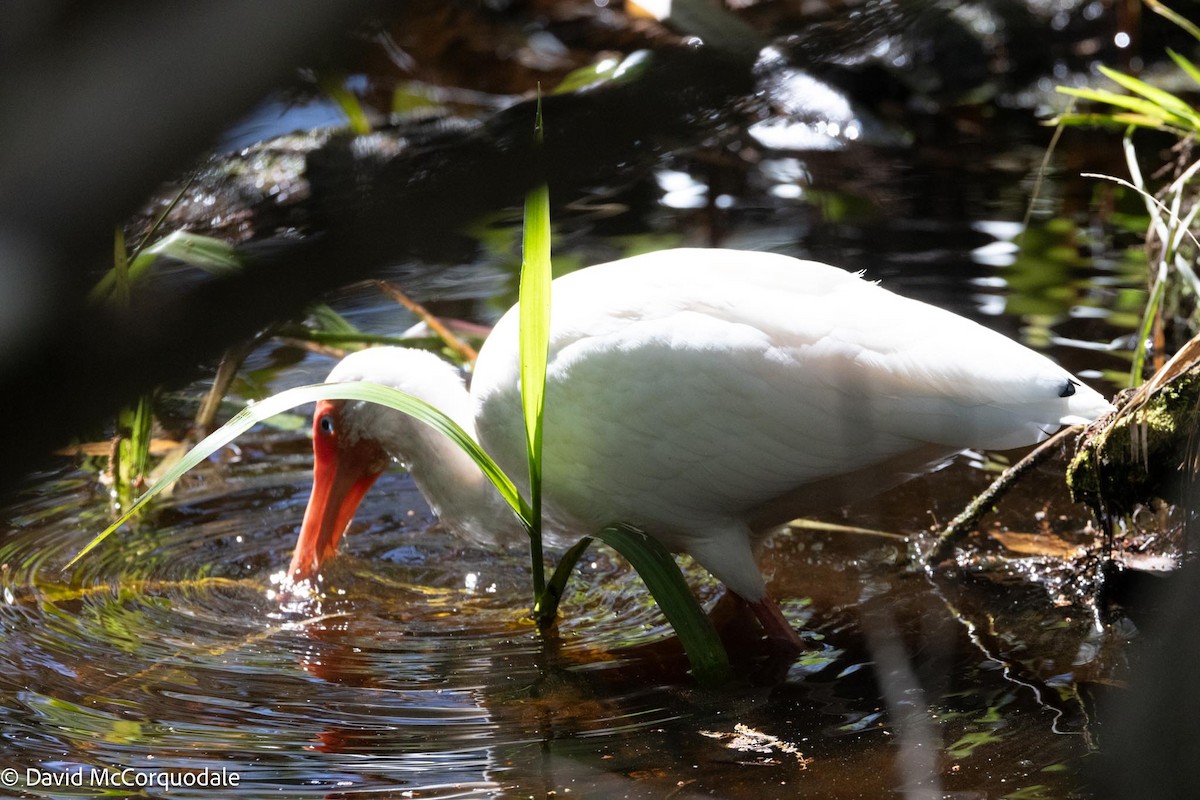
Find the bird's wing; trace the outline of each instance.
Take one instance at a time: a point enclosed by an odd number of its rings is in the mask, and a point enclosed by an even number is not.
[[[614,521],[593,516],[654,508],[680,528],[701,527],[718,511],[746,510],[810,481],[859,469],[928,444],[962,447],[1006,448],[1035,442],[1088,403],[1071,403],[1091,391],[1078,385],[1075,397],[1061,397],[1071,376],[1049,360],[981,326],[931,306],[900,297],[833,267],[768,254],[697,250],[654,254],[583,271],[556,281],[546,413],[546,478],[573,513],[590,523]],[[483,418],[496,420],[479,429],[486,446],[524,458],[519,417],[501,409],[516,408],[515,314],[500,322],[485,348],[512,350],[505,358],[490,359],[476,376],[476,395]],[[516,456],[509,465],[496,453],[505,468],[524,469]],[[652,525],[658,520],[622,518],[631,523]]]
[[[895,294],[842,269],[774,254],[715,250],[678,250],[656,253],[577,273],[555,284],[563,287],[563,318],[576,323],[555,333],[563,349],[594,336],[620,336],[627,350],[672,336],[676,344],[707,351],[717,357],[744,356],[743,348],[757,349],[770,367],[763,380],[784,384],[798,375],[811,393],[820,382],[850,396],[868,394],[888,418],[885,429],[914,439],[962,447],[1006,448],[1036,442],[1039,430],[1094,417],[1108,408],[1106,401],[1046,357],[976,323],[942,309]]]

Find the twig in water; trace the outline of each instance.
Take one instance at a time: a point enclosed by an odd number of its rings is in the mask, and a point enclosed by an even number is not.
[[[1033,468],[1054,454],[1070,436],[1078,434],[1084,426],[1077,425],[1067,427],[1048,439],[1007,470],[965,508],[946,528],[939,536],[938,540],[925,559],[926,567],[932,567],[951,557],[957,544],[973,529],[980,518],[989,511],[1002,496],[1008,492],[1012,485]]]

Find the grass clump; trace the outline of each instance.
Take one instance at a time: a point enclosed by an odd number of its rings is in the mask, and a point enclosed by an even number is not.
[[[1094,88],[1057,87],[1059,92],[1097,105],[1096,111],[1063,113],[1053,121],[1062,126],[1095,125],[1124,127],[1123,149],[1130,178],[1099,175],[1091,176],[1114,181],[1136,192],[1144,203],[1148,218],[1146,245],[1150,263],[1149,300],[1143,315],[1130,376],[1130,385],[1140,384],[1147,371],[1146,343],[1152,350],[1155,369],[1163,367],[1171,340],[1187,339],[1200,329],[1200,282],[1195,265],[1200,254],[1198,217],[1200,213],[1200,159],[1196,159],[1196,145],[1200,138],[1200,109],[1183,98],[1129,74],[1101,66],[1098,70],[1126,93]],[[1173,174],[1168,182],[1156,188],[1145,178],[1133,139],[1135,132],[1148,130],[1168,133],[1177,138],[1174,161],[1164,168]],[[1143,0],[1148,7],[1176,24],[1200,42],[1200,28],[1156,0]],[[1178,52],[1167,50],[1171,60],[1200,92],[1200,66]],[[1168,336],[1167,327],[1180,324],[1186,329],[1186,336]]]

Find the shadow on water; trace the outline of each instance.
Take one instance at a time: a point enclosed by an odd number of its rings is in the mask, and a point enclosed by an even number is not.
[[[528,554],[474,549],[443,534],[406,475],[389,472],[368,496],[316,602],[298,606],[279,601],[273,578],[286,564],[309,491],[310,443],[305,433],[262,430],[245,437],[237,451],[191,474],[166,501],[69,572],[60,569],[109,520],[105,491],[72,460],[29,479],[27,491],[6,511],[8,531],[0,541],[0,769],[17,770],[4,790],[36,798],[136,791],[177,798],[232,795],[203,786],[141,787],[97,780],[91,770],[132,768],[129,777],[225,770],[247,796],[586,797],[1056,798],[1084,793],[1080,775],[1103,735],[1095,717],[1096,698],[1124,677],[1133,623],[1100,618],[1086,601],[1095,593],[1097,543],[1082,510],[1068,504],[1052,468],[1021,488],[986,525],[975,556],[932,581],[919,566],[919,549],[999,470],[999,457],[970,452],[902,486],[775,538],[763,557],[772,592],[811,647],[796,664],[779,669],[753,634],[725,615],[718,587],[698,569],[686,573],[723,628],[741,679],[720,691],[695,688],[680,649],[637,578],[610,552],[595,549],[576,569],[556,632],[544,638],[528,620]],[[667,156],[648,181],[598,199],[624,210],[616,220],[568,209],[560,232],[562,263],[592,263],[643,247],[704,242],[818,258],[858,270],[896,290],[977,319],[1050,354],[1099,386],[1125,366],[1108,344],[1130,334],[1141,299],[1119,258],[1085,257],[1085,234],[1061,220],[1037,221],[1017,248],[1027,180],[1042,154],[1027,128],[1002,152],[919,153],[869,146],[812,154],[775,142],[751,168]],[[407,287],[438,313],[494,321],[512,284],[506,247],[490,242],[489,268],[430,276],[399,267]],[[333,362],[271,342],[249,360],[274,390],[318,380]],[[347,290],[334,303],[365,331],[397,334],[413,321],[378,296]],[[1078,187],[1050,186],[1046,195],[1057,201]]]

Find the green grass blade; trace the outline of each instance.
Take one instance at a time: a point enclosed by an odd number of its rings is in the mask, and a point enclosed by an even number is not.
[[[1157,130],[1174,133],[1182,137],[1188,134],[1187,129],[1179,125],[1168,124],[1160,116],[1152,117],[1129,113],[1072,113],[1061,115],[1051,120],[1050,124],[1068,126],[1090,126],[1124,128],[1133,127]]]
[[[236,272],[242,268],[242,262],[233,245],[223,240],[182,231],[175,231],[141,251],[131,264],[131,279],[135,280],[150,267],[154,260],[161,256],[170,257],[213,274],[226,274]]]
[[[1196,83],[1200,86],[1200,68],[1188,59],[1173,50],[1168,48],[1167,53],[1177,66]]]
[[[1142,96],[1155,105],[1176,116],[1187,121],[1195,128],[1200,128],[1200,116],[1192,106],[1172,93],[1157,88],[1141,80],[1104,66],[1099,66],[1100,72],[1113,81],[1130,91]]]
[[[1143,0],[1146,6],[1156,13],[1169,20],[1200,41],[1200,28],[1190,21],[1181,15],[1165,6],[1158,0]]]
[[[233,246],[222,240],[181,231],[175,231],[141,250],[124,269],[127,282],[130,287],[144,276],[160,256],[170,257],[211,273],[222,274],[241,269],[242,263]],[[115,292],[120,295],[119,282],[122,272],[115,268],[103,276],[89,294],[89,302],[97,302],[107,298]]]
[[[91,540],[64,568],[69,568],[124,524],[150,500],[208,457],[259,422],[300,405],[321,400],[360,400],[377,403],[404,412],[448,436],[472,458],[526,525],[530,522],[529,509],[508,477],[465,431],[445,414],[424,401],[395,389],[366,382],[310,385],[286,390],[245,408],[224,425],[201,441],[128,508],[111,526]]]
[[[117,446],[117,462],[113,477],[117,508],[123,508],[133,500],[137,487],[149,470],[153,420],[153,405],[151,396],[147,395],[140,398],[134,407],[121,410],[118,416],[118,423],[122,434]]]
[[[551,577],[533,609],[533,615],[540,627],[546,628],[554,621],[560,601],[565,592],[565,588],[574,567],[592,541],[592,537],[584,537],[564,553]]]
[[[650,69],[653,58],[652,52],[647,50],[639,50],[633,52],[620,61],[615,58],[607,58],[597,63],[578,68],[567,74],[551,93],[557,95],[584,89],[590,89],[606,84],[631,82],[640,78]]]
[[[120,225],[115,228],[114,243],[114,266],[111,272],[105,277],[111,276],[112,294],[112,300],[120,309],[128,309],[130,302],[130,273],[128,256],[125,241],[124,230]]]
[[[692,593],[673,557],[658,541],[627,525],[613,525],[594,535],[627,559],[645,583],[658,605],[675,631],[691,663],[694,677],[703,685],[714,685],[729,681],[731,673],[727,654],[711,622]]]
[[[1165,274],[1165,265],[1161,265],[1151,289],[1151,295],[1144,310],[1133,355],[1129,378],[1129,387],[1135,387],[1141,385],[1145,380],[1144,372],[1147,355],[1147,342],[1152,334],[1154,322],[1165,294],[1166,283]]]
[[[308,313],[314,324],[317,332],[342,336],[355,336],[361,333],[357,327],[327,304],[319,303],[308,308]]]
[[[519,291],[519,339],[522,406],[525,425],[530,484],[532,560],[535,608],[539,603],[545,584],[541,536],[542,458],[542,430],[550,322],[551,242],[548,185],[542,184],[529,191],[525,201],[523,239],[523,255]],[[535,125],[536,140],[540,146],[543,133],[541,113],[539,102]]]
[[[1162,120],[1164,124],[1170,122],[1177,125],[1182,125],[1185,121],[1180,117],[1162,106],[1142,98],[1101,89],[1076,88],[1068,87],[1056,87],[1057,92],[1071,96],[1128,110],[1148,117]]]
[[[366,135],[371,133],[371,126],[360,100],[353,92],[346,88],[340,76],[325,76],[319,80],[319,86],[338,106],[345,116],[350,130],[354,135]]]

